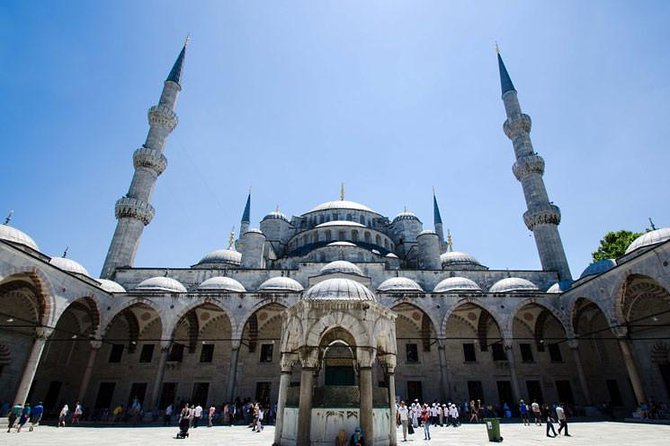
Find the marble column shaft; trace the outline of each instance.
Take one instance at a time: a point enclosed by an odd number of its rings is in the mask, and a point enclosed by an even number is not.
[[[301,374],[300,393],[298,420],[298,426],[297,445],[310,445],[312,401],[313,390],[314,372],[314,368],[307,368],[303,367]]]

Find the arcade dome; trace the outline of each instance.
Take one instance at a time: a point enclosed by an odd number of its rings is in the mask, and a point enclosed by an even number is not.
[[[203,282],[198,286],[198,290],[217,290],[235,292],[246,292],[246,290],[242,284],[236,280],[229,277],[217,276],[208,279]]]
[[[378,286],[377,291],[384,292],[423,292],[423,290],[419,284],[413,280],[408,278],[402,277],[394,277],[384,281]]]
[[[240,265],[241,261],[241,253],[236,251],[232,249],[219,249],[211,252],[204,256],[198,263],[198,265],[205,264],[219,264]]]
[[[185,287],[178,281],[174,279],[167,277],[153,277],[140,282],[134,290],[158,291],[162,291],[182,293],[186,293],[187,291]]]
[[[584,270],[580,276],[580,279],[593,275],[597,275],[602,273],[616,266],[616,260],[612,259],[602,259],[604,260],[597,261],[592,263]]]
[[[334,278],[326,280],[315,285],[306,291],[303,297],[304,300],[343,300],[366,301],[376,301],[375,296],[370,290],[361,284],[350,279],[338,278]]]
[[[261,284],[258,289],[259,292],[300,292],[304,290],[303,286],[295,280],[287,277],[272,277]]]
[[[352,263],[347,261],[341,260],[337,260],[329,263],[322,267],[319,273],[320,275],[333,274],[339,273],[342,274],[350,274],[360,276],[364,276],[363,272],[359,267]]]
[[[100,284],[100,288],[110,293],[124,293],[126,292],[125,288],[116,282],[111,280],[105,279],[94,279]]]
[[[38,247],[34,240],[29,236],[23,232],[11,226],[5,224],[0,226],[0,239],[24,245],[29,247],[37,251],[39,251]]]
[[[493,285],[488,292],[495,293],[523,292],[526,291],[537,291],[538,287],[533,283],[528,280],[521,278],[515,277],[511,277],[500,280]]]
[[[470,279],[463,277],[449,277],[439,282],[434,288],[433,293],[444,293],[456,291],[481,292],[481,289],[478,284]]]
[[[56,267],[60,269],[71,273],[85,276],[90,277],[89,273],[82,265],[75,261],[64,257],[52,257],[49,263]]]
[[[644,233],[634,240],[628,247],[625,252],[626,255],[642,247],[654,245],[659,243],[664,242],[670,239],[670,227],[666,228],[662,228]]]

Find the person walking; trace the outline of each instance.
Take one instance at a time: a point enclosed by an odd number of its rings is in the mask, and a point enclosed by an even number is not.
[[[31,424],[29,428],[29,431],[33,431],[35,427],[39,425],[40,422],[44,412],[43,403],[40,401],[32,410],[32,415]]]
[[[397,410],[398,418],[402,427],[403,437],[403,441],[406,442],[407,440],[408,429],[409,419],[409,411],[404,401],[400,401],[400,406]]]
[[[31,408],[29,403],[26,403],[22,410],[21,415],[19,419],[17,431],[17,433],[21,431],[22,428],[30,418],[31,412]]]
[[[214,404],[212,404],[209,409],[208,412],[208,427],[212,427],[213,426],[213,422],[216,412],[216,408]]]
[[[546,423],[546,436],[551,438],[558,436],[552,423],[556,421],[553,417],[551,409],[548,404],[545,403],[542,407],[541,413],[541,417],[543,418]],[[549,433],[550,429],[554,435],[550,435]]]
[[[533,400],[531,407],[532,412],[535,419],[535,424],[539,426],[541,426],[542,422],[541,423],[542,417],[542,416],[539,403],[538,404],[536,400]]]
[[[479,418],[478,411],[476,404],[474,400],[471,400],[470,405],[470,413],[471,411],[470,423],[474,422],[477,423],[479,422]]]
[[[69,412],[69,408],[67,404],[64,404],[64,405],[59,414],[58,424],[57,427],[65,427],[66,423],[66,419]]]
[[[520,416],[523,422],[524,426],[529,426],[530,424],[529,420],[528,407],[525,403],[523,399],[521,399],[519,403],[519,408]]]
[[[83,411],[81,405],[79,401],[78,400],[75,404],[75,408],[72,416],[71,425],[78,424],[79,424],[80,419]]]
[[[198,427],[200,420],[202,416],[203,410],[202,406],[198,403],[193,410],[193,420],[192,424],[194,429]]]
[[[171,402],[166,408],[164,412],[163,422],[163,426],[170,426],[171,422],[171,417],[173,413],[173,405]]]
[[[556,413],[559,424],[558,432],[559,436],[563,429],[565,430],[564,435],[567,436],[572,436],[568,432],[567,416],[566,416],[564,407],[564,403],[560,403],[556,408]]]
[[[430,409],[427,404],[424,404],[420,417],[421,419],[422,425],[424,429],[424,440],[431,440],[430,431],[430,422],[431,418]]]
[[[12,408],[8,416],[8,428],[7,432],[9,433],[14,425],[17,419],[20,417],[23,407],[20,403],[16,403]]]

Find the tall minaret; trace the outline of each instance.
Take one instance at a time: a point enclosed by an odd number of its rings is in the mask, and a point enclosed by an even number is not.
[[[246,233],[249,229],[250,223],[250,217],[251,195],[251,189],[248,195],[243,213],[241,220],[239,236],[240,240],[245,232]]]
[[[543,176],[545,164],[543,158],[535,153],[529,134],[531,129],[531,120],[529,116],[522,113],[515,89],[500,55],[497,50],[498,61],[503,101],[507,118],[503,126],[504,132],[513,144],[516,160],[513,166],[513,173],[522,186],[528,209],[523,216],[526,226],[533,232],[543,270],[557,272],[560,280],[572,280],[567,260],[558,230],[561,216],[559,207],[550,202],[543,180]]]
[[[442,250],[442,245],[444,244],[444,240],[443,225],[440,212],[436,198],[435,191],[433,188],[433,197],[434,219],[434,227],[439,239],[441,248]]]
[[[111,279],[117,267],[132,266],[144,227],[149,224],[156,212],[150,202],[158,176],[166,169],[167,160],[163,153],[166,139],[179,122],[174,110],[178,94],[181,90],[180,82],[186,50],[189,41],[188,37],[166,80],[158,105],[152,106],[147,113],[150,127],[145,143],[133,153],[133,161],[135,172],[128,193],[116,202],[115,211],[117,226],[107,254],[101,274],[101,278]]]

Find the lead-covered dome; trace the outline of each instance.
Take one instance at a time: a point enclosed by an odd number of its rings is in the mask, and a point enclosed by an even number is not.
[[[300,292],[304,290],[303,286],[298,282],[292,278],[284,277],[272,277],[261,284],[258,289],[259,292]]]
[[[580,279],[588,276],[600,274],[616,266],[616,260],[612,259],[602,259],[604,260],[597,261],[592,263],[584,270],[580,276]]]
[[[624,253],[627,254],[632,252],[640,248],[653,245],[670,240],[670,228],[662,228],[647,232],[641,235],[632,242],[628,247]]]
[[[320,228],[336,226],[344,226],[360,228],[365,228],[365,226],[364,225],[357,222],[355,222],[347,220],[333,220],[335,221],[330,221],[322,223],[316,226],[316,228]]]
[[[392,221],[392,223],[402,220],[415,220],[419,221],[419,219],[414,213],[407,211],[406,211],[399,213]]]
[[[229,277],[217,276],[208,279],[203,282],[198,286],[198,290],[214,290],[236,292],[242,293],[247,291],[242,284],[236,280]]]
[[[343,278],[334,278],[326,280],[315,285],[306,291],[303,297],[304,300],[343,300],[366,301],[376,301],[375,296],[368,288],[361,284],[352,280]]]
[[[368,207],[362,204],[356,202],[345,200],[337,200],[323,203],[315,207],[308,211],[308,213],[319,211],[341,209],[347,209],[363,211],[371,212],[376,213],[375,211]]]
[[[219,249],[211,252],[204,256],[198,263],[198,265],[207,264],[221,264],[234,265],[239,266],[241,262],[241,253],[233,249]]]
[[[49,263],[56,267],[60,269],[71,273],[85,276],[90,277],[89,273],[82,265],[75,261],[64,257],[52,257]]]
[[[419,284],[413,280],[408,278],[402,277],[394,277],[384,281],[378,286],[377,291],[384,292],[418,292],[420,293],[424,291]]]
[[[100,284],[100,288],[110,293],[124,293],[126,292],[125,288],[116,282],[111,280],[105,279],[94,279]]]
[[[263,219],[263,220],[274,219],[285,220],[283,221],[289,222],[289,220],[287,216],[279,211],[273,211],[266,215]]]
[[[0,226],[0,239],[15,243],[20,244],[27,246],[32,249],[39,251],[38,247],[34,240],[29,236],[23,232],[11,226],[5,224]]]
[[[332,247],[356,247],[358,246],[354,243],[345,241],[337,241],[329,243],[325,246]]]
[[[524,292],[527,291],[537,291],[538,287],[533,283],[526,279],[515,277],[507,278],[498,281],[490,288],[489,292],[494,293]]]
[[[360,276],[364,276],[362,270],[354,264],[350,262],[342,260],[337,260],[339,261],[334,261],[327,264],[322,267],[319,273],[320,275],[333,274],[339,273],[342,274],[350,274]]]
[[[136,290],[153,291],[161,291],[183,293],[187,292],[187,291],[183,284],[176,280],[168,277],[152,277],[141,282],[137,285]]]
[[[449,277],[439,282],[435,287],[432,293],[443,293],[459,291],[474,292],[481,292],[481,289],[478,284],[470,279],[463,277]]]
[[[546,292],[546,293],[553,294],[559,294],[564,292],[568,290],[571,286],[572,282],[569,280],[564,280],[555,283],[548,288]]]
[[[473,256],[464,252],[456,251],[449,251],[440,255],[440,260],[443,268],[447,267],[474,266],[480,267],[482,266],[478,260]]]

